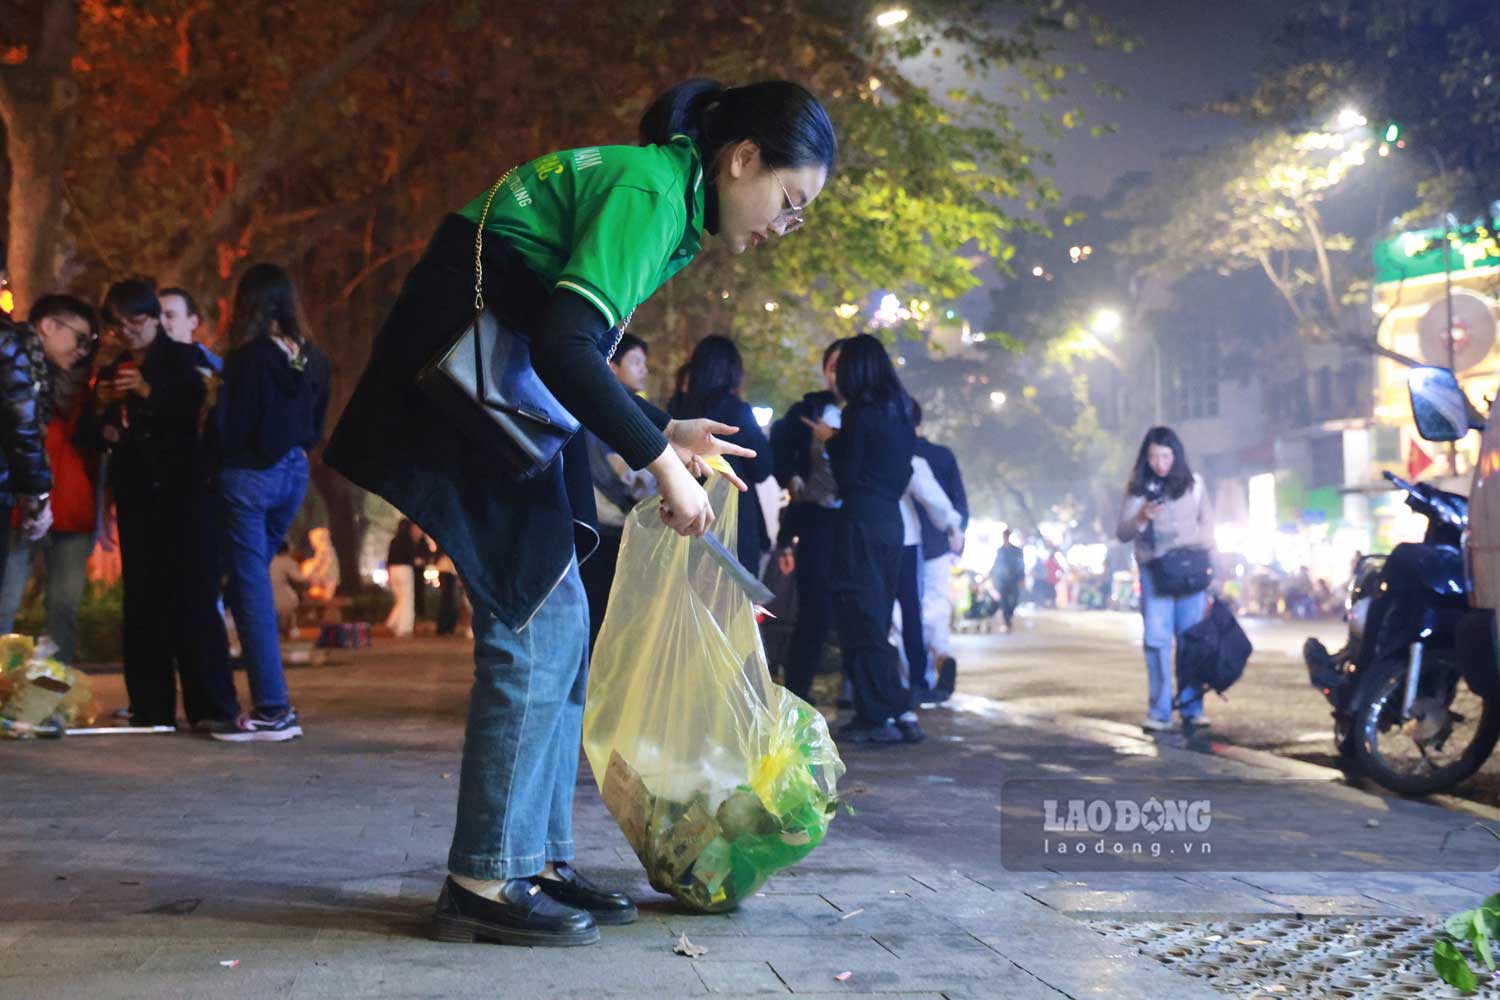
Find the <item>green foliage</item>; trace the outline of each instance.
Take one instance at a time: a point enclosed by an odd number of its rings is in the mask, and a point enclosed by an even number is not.
[[[1466,993],[1472,993],[1477,989],[1478,983],[1477,978],[1459,948],[1450,939],[1441,939],[1435,944],[1433,962],[1435,970],[1444,981]]]
[[[222,331],[235,278],[259,258],[284,262],[296,277],[315,337],[334,362],[330,423],[337,419],[389,304],[441,215],[468,201],[508,167],[552,149],[635,140],[635,121],[654,94],[688,77],[709,76],[733,83],[780,77],[801,81],[824,99],[840,135],[840,162],[825,192],[808,212],[808,228],[761,252],[734,257],[713,247],[637,312],[634,330],[651,341],[656,397],[665,398],[670,373],[706,333],[731,333],[743,347],[755,399],[782,407],[805,389],[827,340],[854,332],[857,319],[834,312],[879,290],[944,306],[976,285],[975,264],[987,257],[1005,271],[1021,236],[1043,233],[1042,217],[1058,198],[1045,151],[1025,137],[1093,126],[1068,97],[1079,84],[1108,93],[1059,49],[1129,47],[1107,25],[1057,0],[919,0],[898,30],[878,29],[873,16],[886,5],[862,0],[739,0],[727,5],[668,0],[529,7],[519,22],[473,0],[358,0],[332,5],[295,0],[268,6],[154,0],[138,4],[84,3],[76,65],[80,128],[65,172],[65,275],[86,297],[123,275],[139,273],[191,287]],[[992,363],[1002,366],[1029,338],[996,337]]]
[[[1486,898],[1478,907],[1455,914],[1446,920],[1445,929],[1448,937],[1440,937],[1434,947],[1433,963],[1435,969],[1444,981],[1466,992],[1477,990],[1478,980],[1460,946],[1467,942],[1484,967],[1492,973],[1497,969],[1493,949],[1495,939],[1500,936],[1500,892]]]
[[[440,214],[467,200],[507,166],[552,148],[634,140],[634,120],[654,94],[683,78],[706,75],[732,82],[781,77],[802,81],[825,99],[841,135],[840,166],[802,233],[766,253],[734,258],[712,250],[637,315],[639,331],[661,343],[652,357],[674,364],[707,332],[733,332],[768,364],[772,387],[850,325],[831,311],[878,288],[945,302],[973,287],[975,254],[1005,262],[1014,233],[1036,227],[1031,214],[1056,200],[1045,153],[1023,139],[1023,127],[1082,128],[1082,116],[1065,98],[1083,68],[1058,58],[1057,40],[1082,34],[1094,47],[1123,44],[1104,24],[1049,0],[925,0],[897,31],[876,28],[874,2],[746,0],[727,6],[657,0],[528,10],[523,40],[514,23],[469,0],[328,5],[292,2],[254,9],[181,0],[123,6],[85,3],[78,62],[80,132],[67,176],[68,273],[93,286],[135,272],[190,285],[222,325],[233,277],[254,258],[289,262],[338,371],[359,369],[373,327]],[[945,69],[941,85],[916,82],[940,51]],[[336,411],[351,385],[341,374],[334,387]]]
[[[1417,217],[1423,224],[1451,209],[1462,219],[1472,218],[1497,196],[1493,180],[1500,172],[1500,89],[1492,84],[1500,75],[1500,6],[1489,0],[1446,0],[1437,3],[1408,0],[1320,0],[1288,7],[1287,19],[1273,47],[1283,60],[1251,96],[1231,104],[1230,109],[1286,123],[1326,115],[1344,101],[1355,101],[1375,123],[1396,122],[1408,148],[1396,154],[1408,158],[1423,175]]]
[[[976,287],[975,263],[986,256],[1005,270],[1018,236],[1043,231],[1031,213],[1057,201],[1057,191],[1044,172],[1050,159],[1023,138],[1022,128],[1030,119],[1054,128],[1077,126],[1082,116],[1069,107],[1050,107],[1064,99],[1063,85],[1082,70],[1056,61],[1054,43],[1063,32],[1088,31],[1098,46],[1119,44],[1103,24],[1063,19],[1057,3],[931,2],[912,6],[912,17],[898,33],[872,30],[873,5],[832,3],[785,9],[773,20],[810,47],[746,65],[742,58],[725,59],[720,78],[741,79],[779,75],[817,65],[809,81],[824,98],[840,132],[839,168],[808,216],[808,230],[778,243],[773,252],[730,258],[710,252],[640,311],[635,322],[670,368],[705,332],[731,333],[742,344],[756,397],[783,407],[799,394],[829,340],[855,332],[861,317],[838,317],[839,305],[861,305],[875,289],[943,304]],[[960,83],[939,88],[918,85],[912,72],[938,48],[963,71]],[[994,99],[989,80],[1002,71],[1015,79],[1004,101]]]
[[[1353,236],[1329,230],[1323,214],[1324,203],[1351,172],[1365,162],[1373,143],[1364,130],[1349,133],[1269,130],[1180,159],[1158,170],[1150,182],[1128,196],[1114,214],[1131,228],[1115,248],[1139,261],[1145,271],[1161,275],[1178,275],[1211,270],[1223,276],[1250,269],[1262,273],[1293,315],[1300,332],[1315,340],[1368,336],[1357,307],[1367,301],[1368,287]]]

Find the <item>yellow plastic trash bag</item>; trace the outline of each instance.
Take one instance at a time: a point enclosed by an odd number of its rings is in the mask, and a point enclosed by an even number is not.
[[[755,892],[770,875],[802,859],[823,840],[837,804],[837,782],[844,770],[821,713],[771,680],[750,599],[699,540],[681,537],[661,522],[658,497],[638,505],[627,518],[617,571],[591,665],[584,723],[584,746],[602,796],[647,871],[653,887],[700,911],[727,911]],[[737,491],[717,474],[707,486],[717,516],[712,529],[722,539],[736,539]]]
[[[30,637],[12,634],[0,637],[0,720],[21,725],[0,727],[0,735],[12,738],[27,735],[30,727],[45,724],[51,719],[65,727],[92,725],[99,713],[89,676],[56,660],[57,647],[48,637],[34,643]]]

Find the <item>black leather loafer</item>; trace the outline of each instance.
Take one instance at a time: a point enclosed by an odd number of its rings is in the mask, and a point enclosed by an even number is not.
[[[560,903],[542,891],[535,877],[511,879],[503,884],[497,902],[460,887],[451,877],[446,880],[437,902],[431,934],[434,941],[470,943],[480,940],[528,946],[572,946],[596,943],[600,937],[596,921],[589,913]]]
[[[567,862],[559,862],[554,865],[560,879],[537,878],[537,883],[545,894],[561,904],[588,912],[599,925],[620,925],[633,923],[638,917],[637,908],[626,894],[604,890],[585,879]]]

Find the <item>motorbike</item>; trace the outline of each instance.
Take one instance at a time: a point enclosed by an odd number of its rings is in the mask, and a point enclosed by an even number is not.
[[[1468,499],[1421,482],[1414,484],[1386,471],[1385,478],[1407,494],[1405,504],[1428,520],[1423,542],[1399,544],[1389,555],[1363,557],[1351,578],[1345,603],[1348,638],[1344,647],[1331,654],[1317,638],[1307,639],[1303,652],[1311,683],[1326,697],[1333,709],[1335,742],[1341,755],[1354,758],[1365,774],[1382,786],[1403,795],[1425,795],[1448,790],[1478,771],[1500,738],[1500,701],[1466,679],[1460,627],[1468,611],[1468,581],[1461,544],[1468,521]]]

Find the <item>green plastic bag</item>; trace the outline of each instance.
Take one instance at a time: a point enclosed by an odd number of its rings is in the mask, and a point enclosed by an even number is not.
[[[837,803],[837,782],[844,770],[822,715],[771,680],[752,604],[700,541],[679,536],[660,521],[658,497],[638,505],[628,517],[613,588],[591,665],[584,725],[584,746],[602,796],[656,887],[696,911],[715,912],[731,909],[758,889],[770,875],[801,860],[824,840]],[[723,539],[736,538],[737,490],[716,474],[707,487],[717,516],[712,529]]]

